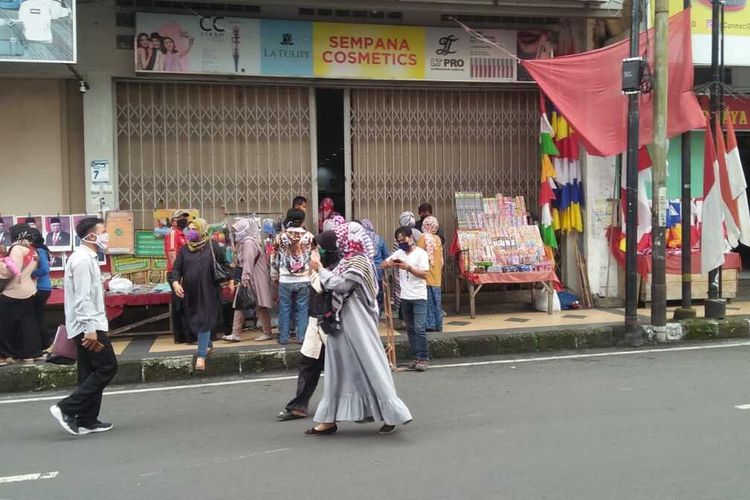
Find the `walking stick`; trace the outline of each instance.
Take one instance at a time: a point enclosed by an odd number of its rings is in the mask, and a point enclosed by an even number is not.
[[[389,280],[390,274],[387,270],[383,280],[384,294],[384,310],[386,322],[386,345],[385,350],[392,371],[397,371],[397,362],[395,344],[395,334],[392,311],[391,300],[391,292]]]

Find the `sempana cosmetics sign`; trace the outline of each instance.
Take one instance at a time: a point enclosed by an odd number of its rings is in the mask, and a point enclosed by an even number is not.
[[[220,17],[207,17],[138,13],[136,19],[136,31],[134,60],[136,71],[143,74],[153,73],[213,74],[283,77],[432,81],[501,82],[518,82],[518,67],[514,58],[474,38],[459,28],[375,25]],[[524,58],[536,58],[552,52],[551,35],[545,31],[526,31],[522,33],[508,30],[483,30],[483,35],[504,47],[511,54]]]

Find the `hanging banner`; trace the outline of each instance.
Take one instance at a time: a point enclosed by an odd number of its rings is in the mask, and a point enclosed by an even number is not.
[[[508,55],[474,38],[459,28],[445,28],[233,18],[137,13],[136,18],[136,31],[134,61],[137,72],[212,74],[281,77],[428,81],[516,82],[518,70],[514,57],[519,47],[526,47],[515,30],[483,30],[483,35],[507,49]],[[535,51],[529,58],[539,57]]]
[[[41,0],[1,0],[0,5],[0,62],[65,63],[76,64],[76,2]]]
[[[105,224],[109,239],[109,243],[107,253],[111,255],[120,254],[134,254],[134,217],[133,212],[127,211],[107,211],[105,217]]]

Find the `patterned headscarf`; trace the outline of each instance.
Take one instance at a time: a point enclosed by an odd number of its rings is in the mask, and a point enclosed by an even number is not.
[[[27,242],[29,243],[33,240],[32,228],[28,224],[23,223],[14,225],[10,229],[10,233],[11,239],[13,243]]]
[[[375,227],[373,223],[370,219],[362,219],[361,224],[367,233],[376,249],[380,245],[381,237],[377,233]]]
[[[362,284],[369,297],[374,300],[377,294],[378,288],[375,269],[371,259],[368,255],[368,247],[371,243],[363,227],[357,223],[351,222],[345,225],[338,226],[334,229],[337,239],[337,246],[341,255],[341,259],[334,272],[340,275],[348,274],[354,279]]]
[[[399,222],[401,226],[413,228],[416,224],[416,219],[413,213],[409,211],[405,211],[400,214],[399,218]]]
[[[189,223],[193,225],[200,235],[200,239],[194,242],[188,241],[187,245],[190,252],[195,252],[199,251],[206,246],[206,245],[210,240],[208,233],[209,226],[206,220],[201,218],[195,218]]]
[[[241,243],[248,239],[250,239],[258,243],[261,241],[261,234],[260,227],[257,220],[253,218],[244,218],[237,221],[233,226],[235,233],[237,243]]]
[[[430,216],[424,219],[422,226],[425,243],[425,248],[429,258],[430,263],[432,263],[434,259],[434,255],[436,248],[436,234],[439,228],[439,223],[436,217]]]
[[[323,221],[322,228],[323,231],[330,230],[335,230],[336,227],[347,224],[346,220],[342,215],[336,214],[329,218]]]

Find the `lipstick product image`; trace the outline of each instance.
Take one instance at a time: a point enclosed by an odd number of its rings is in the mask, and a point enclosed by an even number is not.
[[[240,25],[234,25],[232,29],[232,36],[231,40],[232,46],[232,57],[234,62],[235,72],[239,72],[239,56],[240,34]]]

